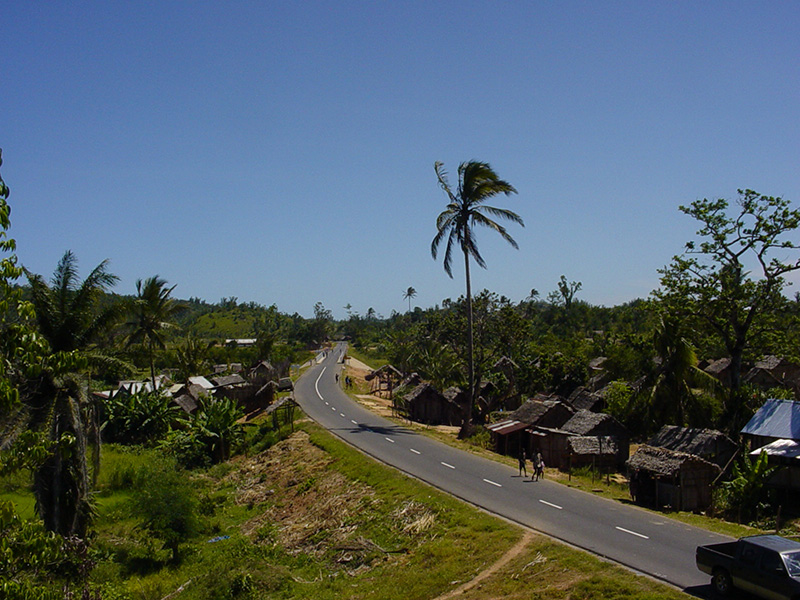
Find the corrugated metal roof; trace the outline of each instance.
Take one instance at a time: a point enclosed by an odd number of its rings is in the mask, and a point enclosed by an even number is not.
[[[794,459],[800,458],[800,442],[793,440],[780,439],[758,449],[754,450],[749,454],[752,456],[759,456],[763,450],[770,456],[777,456]]]
[[[489,430],[500,435],[506,435],[525,428],[528,424],[515,420],[511,419],[510,420],[506,420],[487,426]]]
[[[759,409],[740,433],[767,437],[800,440],[800,402],[778,399],[770,399]]]

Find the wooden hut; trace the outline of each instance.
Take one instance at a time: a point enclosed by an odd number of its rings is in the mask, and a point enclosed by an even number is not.
[[[386,364],[377,369],[372,371],[365,376],[365,380],[370,382],[370,394],[391,399],[394,391],[400,385],[403,380],[403,374],[397,369],[391,365]]]
[[[621,444],[619,439],[614,436],[571,436],[566,438],[569,468],[591,467],[597,471],[610,472],[617,470],[620,465],[620,456],[628,456],[627,443]]]
[[[431,384],[427,382],[422,382],[405,396],[403,406],[409,419],[413,421],[433,425],[460,425],[462,416],[459,406],[448,401],[446,397]]]
[[[200,396],[208,396],[209,392],[207,388],[195,383],[188,383],[179,387],[172,395],[172,400],[186,412],[192,414],[196,411],[199,405]]]
[[[252,367],[249,372],[249,378],[254,384],[262,386],[268,381],[277,377],[278,373],[276,368],[268,361],[262,360]]]
[[[594,412],[602,412],[606,406],[605,398],[600,393],[589,391],[586,387],[580,386],[574,390],[567,400],[570,405],[576,410],[588,410]]]
[[[657,507],[669,507],[675,510],[701,510],[710,506],[712,499],[712,484],[721,471],[720,467],[695,455],[647,445],[642,445],[627,462],[631,496],[637,504]]]
[[[547,437],[549,442],[551,466],[566,469],[592,465],[602,470],[611,470],[622,469],[629,456],[629,433],[623,425],[610,415],[603,413],[597,413],[587,410],[579,410],[558,430],[549,432]],[[576,455],[571,448],[571,441],[574,437],[593,438],[606,438],[614,440],[613,446],[616,452],[615,456],[608,456],[609,443],[590,444],[586,442],[580,443],[580,455]],[[593,458],[587,453],[592,448],[597,448],[598,455]]]
[[[721,358],[711,362],[703,368],[704,371],[716,378],[726,386],[730,386],[731,380],[731,358]]]
[[[509,414],[507,418],[487,427],[492,435],[495,452],[514,456],[518,455],[520,448],[524,447],[528,456],[532,456],[536,450],[542,451],[545,462],[549,464],[548,459],[547,448],[543,445],[547,430],[558,428],[571,418],[573,414],[572,408],[564,402],[550,397],[546,399],[535,399],[529,400],[517,409]]]
[[[778,356],[769,355],[756,362],[753,367],[742,379],[746,383],[767,390],[771,388],[780,387],[791,389],[797,394],[800,389],[800,365]]]
[[[716,430],[680,427],[672,425],[665,425],[655,436],[648,441],[648,445],[655,447],[660,447],[675,451],[696,455],[725,469],[738,450],[738,445],[721,432]]]

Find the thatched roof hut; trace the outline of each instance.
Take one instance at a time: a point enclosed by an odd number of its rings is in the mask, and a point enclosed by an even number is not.
[[[509,418],[532,426],[536,426],[552,428],[559,428],[573,416],[574,412],[570,406],[560,400],[551,399],[541,400],[534,399],[527,401],[509,415]]]
[[[587,410],[578,410],[561,428],[562,430],[582,436],[616,436],[627,440],[629,436],[628,432],[624,426],[611,415],[603,413],[597,413]]]
[[[738,448],[737,444],[721,432],[716,430],[680,427],[672,425],[665,425],[655,436],[648,441],[649,446],[664,448],[675,451],[695,455],[724,468],[735,454]]]
[[[451,402],[429,382],[422,382],[404,397],[402,407],[405,411],[408,418],[413,421],[435,425],[460,425],[462,418],[462,410],[455,402]]]
[[[606,403],[604,397],[599,393],[589,391],[586,387],[580,386],[573,391],[568,398],[569,403],[575,410],[587,410],[595,412],[601,412],[605,409]]]
[[[391,365],[387,364],[371,372],[365,376],[366,381],[370,381],[370,393],[376,395],[388,394],[388,397],[391,398],[393,390],[401,385],[403,378],[403,374],[397,369]]]
[[[172,396],[172,401],[188,414],[193,414],[197,410],[198,406],[197,400],[187,393],[177,396]]]
[[[711,504],[712,494],[712,484],[721,471],[720,467],[695,455],[668,449],[642,445],[627,462],[629,474],[631,496],[635,502],[658,507],[667,506],[677,510],[694,510],[703,509]]]
[[[615,464],[617,455],[620,453],[620,445],[618,439],[613,436],[575,436],[567,438],[567,447],[569,452],[575,457],[579,458],[581,463],[591,464],[593,458],[598,459],[604,459],[603,462],[607,461]],[[573,463],[574,467],[579,465]]]

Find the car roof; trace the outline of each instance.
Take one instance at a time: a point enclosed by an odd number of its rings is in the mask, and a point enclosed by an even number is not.
[[[800,542],[792,540],[775,535],[758,535],[741,538],[744,540],[755,545],[773,550],[780,553],[792,551],[800,551]]]

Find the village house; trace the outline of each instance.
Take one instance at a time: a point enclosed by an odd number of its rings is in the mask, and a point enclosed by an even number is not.
[[[800,441],[800,402],[780,399],[769,399],[764,404],[753,416],[741,431],[751,451],[781,439]]]
[[[718,379],[721,383],[727,387],[730,387],[731,383],[731,358],[719,358],[721,359],[713,360],[704,366],[700,365],[700,367],[708,374]]]
[[[664,425],[659,432],[648,441],[648,445],[655,447],[660,447],[697,456],[715,464],[724,470],[729,464],[738,451],[738,445],[720,431],[708,429],[690,428],[671,425]]]
[[[578,386],[570,395],[567,400],[570,405],[576,410],[587,410],[598,413],[605,410],[606,404],[605,399],[600,392],[593,392],[583,386]]]
[[[432,425],[461,425],[463,412],[459,405],[450,401],[429,382],[422,382],[410,392],[404,396],[402,404],[397,405],[409,420]]]
[[[766,356],[761,360],[755,363],[753,367],[743,378],[743,382],[766,391],[773,388],[780,387],[792,390],[795,395],[795,399],[800,399],[800,365],[778,356]]]
[[[770,485],[797,494],[800,490],[800,402],[790,400],[770,399],[756,412],[741,432],[747,444],[751,457],[757,457],[762,451],[767,453],[770,465],[780,467],[770,480]]]
[[[540,438],[543,456],[548,465],[564,470],[589,466],[604,471],[610,471],[622,468],[629,456],[629,433],[622,424],[610,415],[602,413],[596,413],[586,410],[579,410],[559,429],[542,430],[546,435]]]
[[[542,451],[545,462],[549,464],[549,456],[545,455],[547,448],[540,443],[549,429],[557,429],[571,418],[574,413],[573,409],[562,399],[556,399],[552,396],[538,395],[533,399],[529,400],[503,420],[487,426],[492,436],[495,451],[499,453],[514,456],[518,456],[522,447],[530,458],[537,449]]]
[[[403,374],[397,369],[391,365],[387,364],[373,371],[366,375],[365,380],[370,382],[370,394],[391,399],[394,391],[401,383],[403,379]]]
[[[712,485],[721,472],[720,467],[695,455],[642,444],[627,462],[631,498],[638,504],[658,508],[667,507],[677,510],[695,511],[704,509],[712,504]]]

